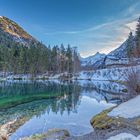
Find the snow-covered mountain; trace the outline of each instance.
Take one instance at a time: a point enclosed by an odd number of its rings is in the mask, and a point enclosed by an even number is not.
[[[96,62],[104,59],[106,55],[104,54],[102,54],[98,52],[96,54],[85,58],[81,58],[81,66],[84,66],[82,67],[87,66],[93,66]]]
[[[104,68],[109,66],[113,66],[120,65],[118,66],[127,65],[129,64],[128,51],[131,50],[132,52],[129,53],[132,53],[133,51],[133,50],[135,46],[135,37],[131,34],[130,34],[127,40],[122,43],[122,45],[121,45],[116,49],[112,51],[108,54],[107,55],[103,54],[97,53],[95,55],[87,57],[88,58],[81,59],[81,66],[93,68],[99,69],[97,68]],[[134,62],[136,60],[135,58]]]

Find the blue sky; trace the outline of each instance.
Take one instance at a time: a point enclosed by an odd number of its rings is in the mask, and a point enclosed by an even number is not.
[[[66,45],[69,44],[73,46],[77,46],[80,53],[83,57],[90,55],[97,53],[95,52],[107,53],[119,46],[123,41],[127,38],[128,34],[131,30],[134,31],[137,19],[140,15],[140,0],[21,0],[0,0],[0,16],[6,16],[17,22],[20,25],[33,36],[47,45],[49,44],[52,45],[58,44],[58,45],[62,43]]]

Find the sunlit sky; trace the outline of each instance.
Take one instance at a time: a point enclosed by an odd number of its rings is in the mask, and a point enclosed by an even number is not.
[[[0,15],[5,16],[15,21],[20,25],[28,32],[33,36],[47,45],[53,45],[58,44],[59,46],[62,42],[65,45],[70,44],[73,46],[77,46],[81,56],[85,57],[91,55],[95,54],[96,52],[107,53],[116,48],[126,39],[130,31],[135,31],[136,22],[140,14],[140,0],[0,0]]]

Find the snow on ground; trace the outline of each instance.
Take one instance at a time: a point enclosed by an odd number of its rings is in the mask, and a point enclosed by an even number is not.
[[[140,65],[136,65],[138,66],[123,67],[109,68],[96,70],[94,71],[84,71],[80,72],[78,77],[77,78],[77,79],[81,79],[85,80],[83,79],[99,80],[114,80],[118,81],[116,80],[125,81],[127,78],[127,74],[131,71],[133,70],[140,71]]]
[[[134,135],[127,133],[121,133],[121,134],[114,136],[111,137],[107,140],[140,140],[140,135],[137,137],[134,136]]]
[[[140,116],[140,95],[128,101],[121,104],[117,107],[115,108],[108,114],[109,116],[118,117],[128,118],[132,118]]]
[[[104,81],[102,80],[106,81],[108,80],[125,81],[127,78],[127,74],[132,70],[138,70],[140,74],[140,65],[136,65],[138,66],[122,67],[116,67],[103,69],[88,71],[82,71],[78,73],[75,74],[75,76],[73,76],[73,81],[74,79],[81,80],[95,80]],[[26,80],[31,78],[31,75],[29,74],[20,74],[14,75],[11,73],[6,73],[6,77],[5,78],[5,79],[10,80],[18,79],[22,78],[22,80]],[[45,74],[37,75],[36,78],[41,79],[41,78],[52,79],[58,79],[64,75],[66,76],[69,74],[65,72],[66,73],[54,74],[49,75]],[[3,80],[3,75],[5,75],[3,72],[0,72],[0,79],[2,78]]]

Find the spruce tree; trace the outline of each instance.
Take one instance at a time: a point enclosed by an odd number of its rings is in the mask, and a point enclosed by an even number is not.
[[[72,49],[69,44],[66,51],[66,68],[68,73],[69,71],[69,73],[73,72],[73,67],[72,64],[73,66],[72,55]]]
[[[64,72],[65,70],[65,64],[66,66],[65,61],[65,52],[66,54],[65,48],[63,44],[61,44],[60,51],[60,72]]]
[[[134,46],[134,37],[131,31],[129,34],[129,36],[127,42],[127,56],[130,58],[134,56],[133,52]]]

